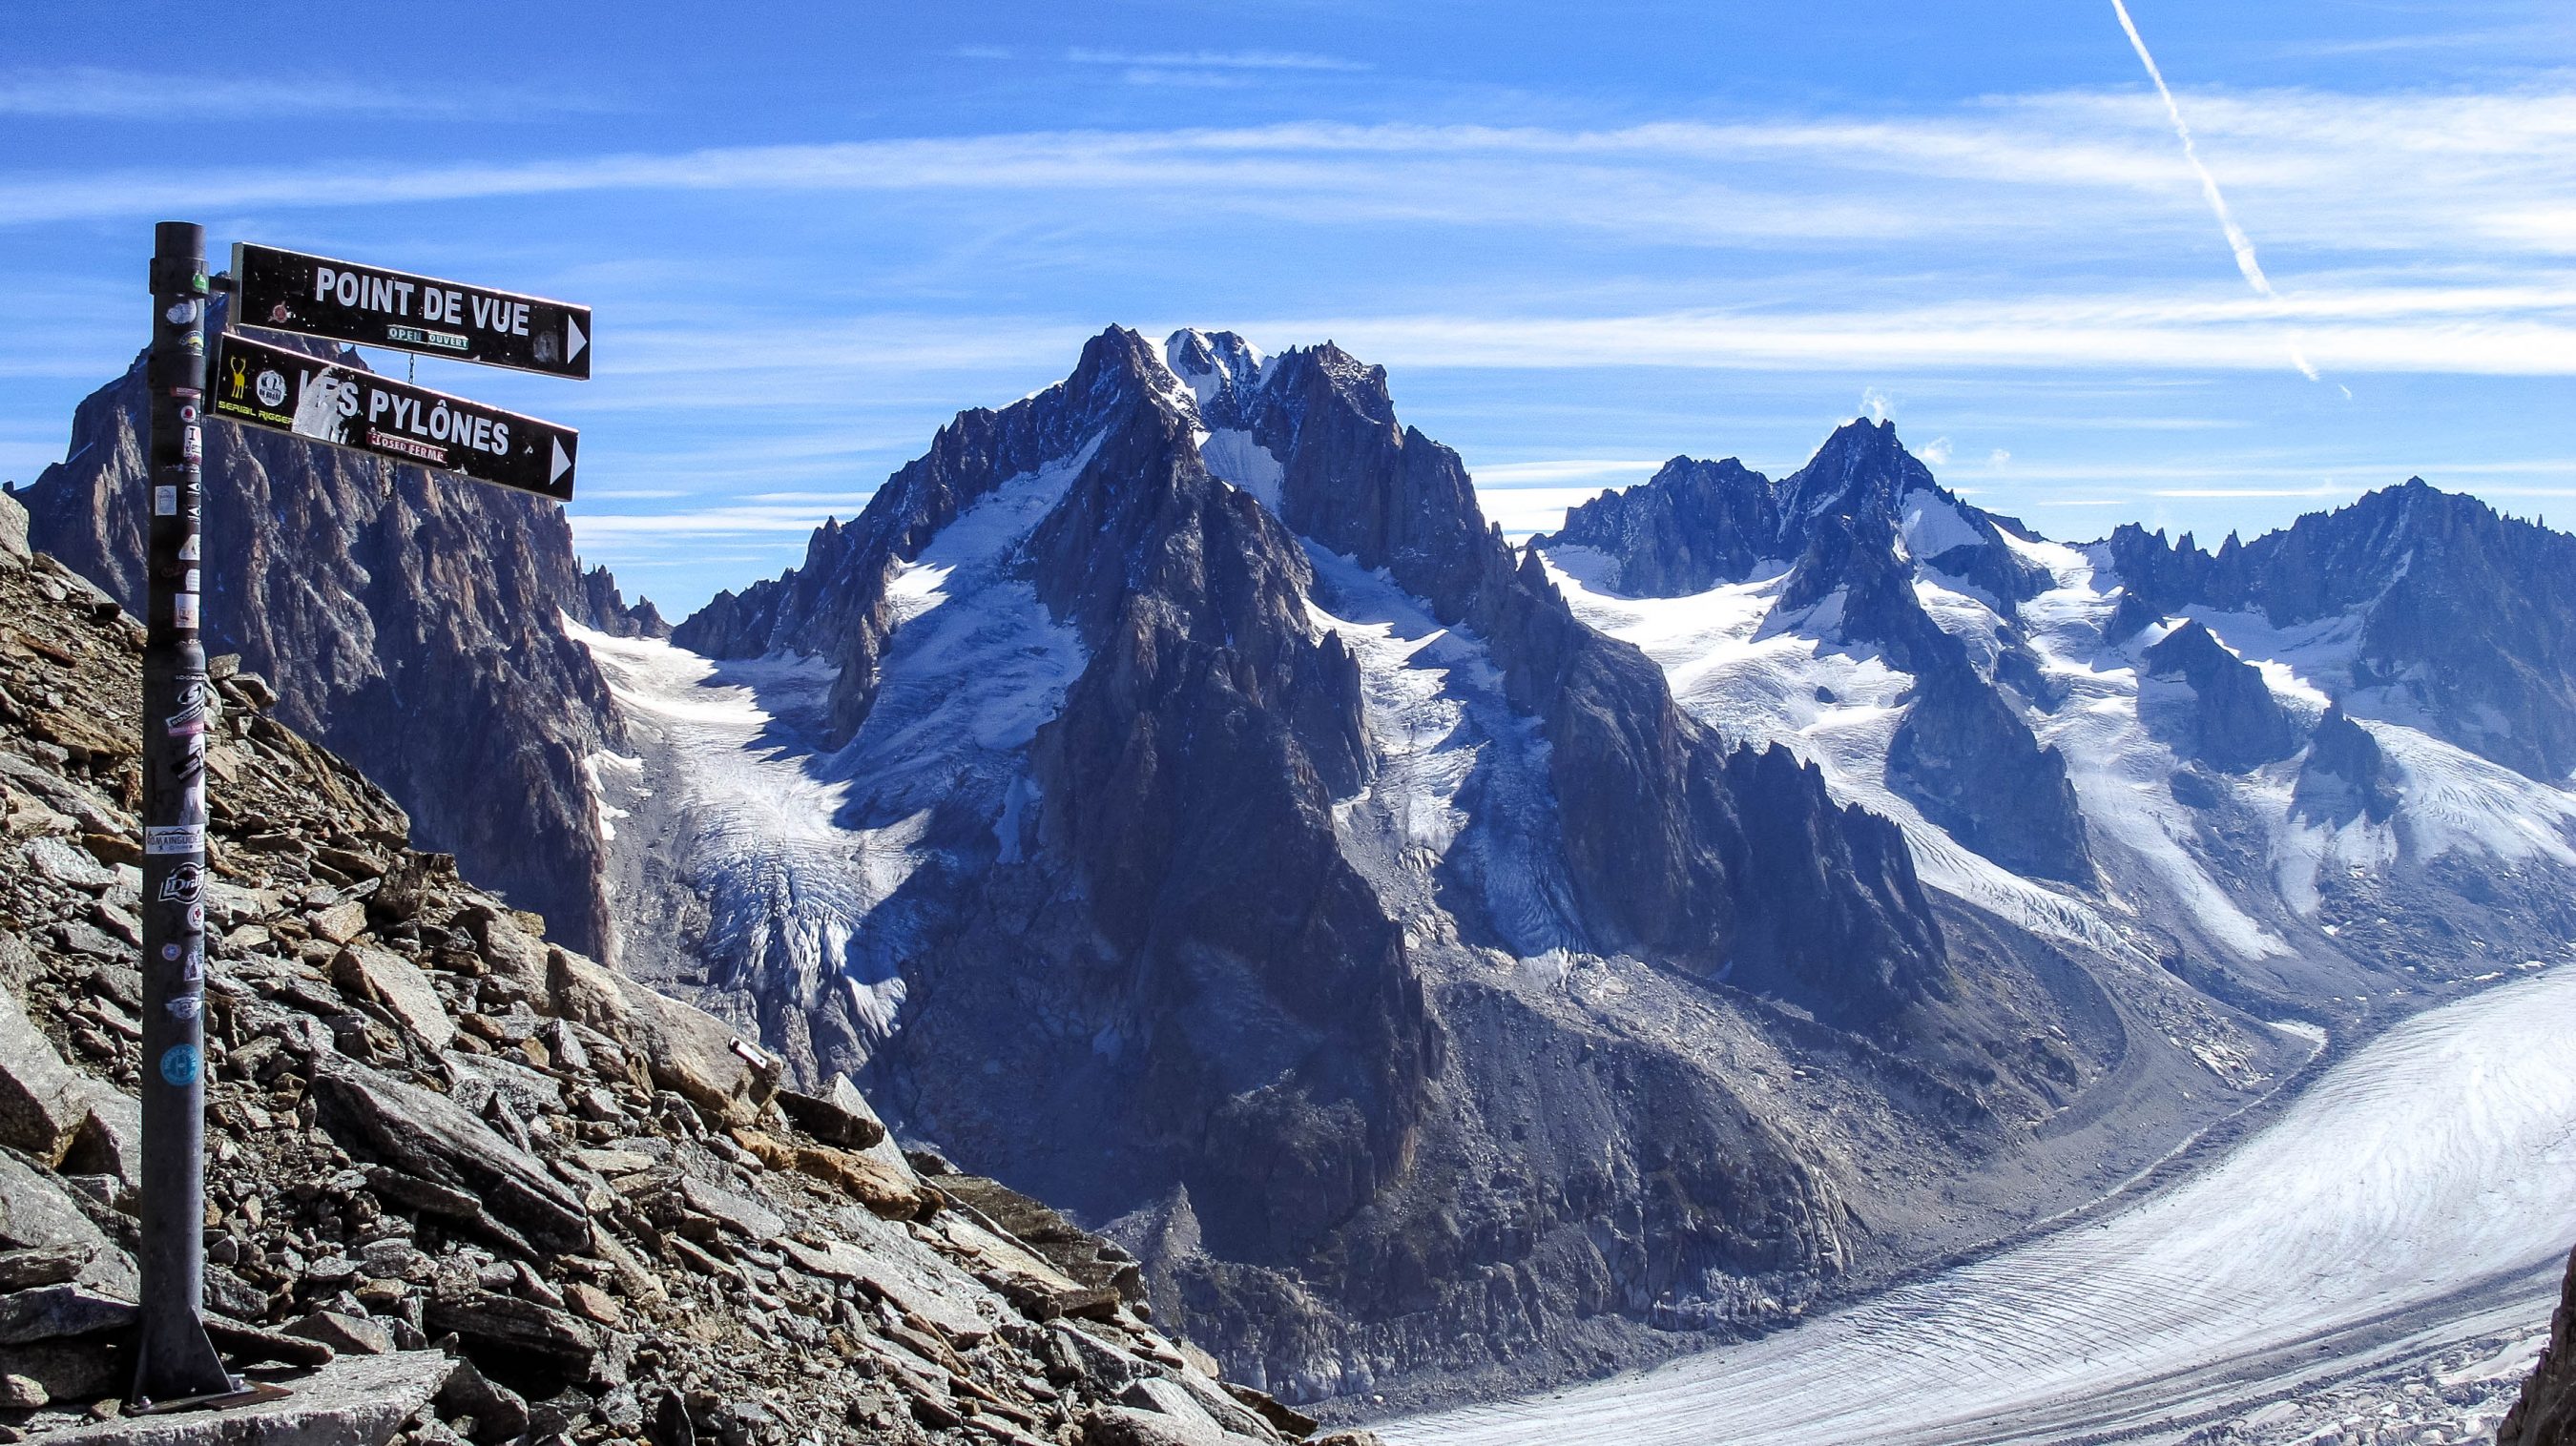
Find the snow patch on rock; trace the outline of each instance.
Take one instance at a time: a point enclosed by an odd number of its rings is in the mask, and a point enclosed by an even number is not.
[[[1666,673],[1678,703],[1735,743],[1781,743],[1822,770],[1830,794],[1895,821],[1904,832],[1922,882],[2049,937],[2114,953],[2128,949],[2119,926],[2072,892],[2021,877],[1958,843],[1887,783],[1886,759],[1913,680],[1876,653],[1827,640],[1840,611],[1840,589],[1798,619],[1779,619],[1774,611],[1787,571],[1674,599],[1620,597],[1594,589],[1583,572],[1564,566],[1552,552],[1545,557],[1551,577],[1582,620],[1645,651]]]
[[[1466,629],[1443,625],[1386,575],[1308,542],[1320,597],[1308,605],[1316,625],[1337,635],[1359,662],[1368,729],[1375,751],[1373,775],[1360,794],[1336,806],[1336,824],[1346,854],[1378,890],[1392,917],[1414,928],[1442,928],[1439,875],[1450,872],[1474,893],[1503,947],[1517,958],[1548,961],[1562,974],[1564,951],[1582,947],[1572,886],[1564,872],[1547,742],[1539,719],[1513,711],[1484,641]]]

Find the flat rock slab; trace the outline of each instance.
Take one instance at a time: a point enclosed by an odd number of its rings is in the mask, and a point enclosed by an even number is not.
[[[286,1399],[228,1411],[195,1411],[162,1416],[123,1417],[32,1439],[68,1446],[248,1446],[380,1446],[432,1400],[457,1363],[439,1351],[413,1351],[386,1355],[344,1357],[287,1384],[294,1394]]]
[[[375,1158],[409,1175],[479,1197],[482,1207],[542,1250],[560,1252],[585,1248],[590,1241],[590,1222],[581,1200],[535,1159],[440,1094],[405,1083],[336,1055],[316,1057],[311,1090],[324,1128],[355,1153]]]

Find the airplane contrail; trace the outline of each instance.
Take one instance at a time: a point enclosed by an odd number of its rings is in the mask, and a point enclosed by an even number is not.
[[[2258,295],[2277,304],[2281,299],[2261,268],[2253,243],[2234,217],[2214,175],[2200,157],[2193,136],[2170,89],[2123,0],[2111,0],[2119,22],[2163,102],[2187,160],[2196,173],[2211,210],[2219,222],[2241,273]],[[2319,381],[2319,373],[2305,358],[2294,336],[2289,345],[2291,360],[2308,380]]]

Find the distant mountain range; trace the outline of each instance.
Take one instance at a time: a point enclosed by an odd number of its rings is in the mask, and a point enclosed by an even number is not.
[[[1575,1373],[1791,1321],[1818,1303],[2084,1203],[2294,1077],[2320,1046],[2563,948],[2576,863],[2576,696],[2565,656],[2576,542],[2414,482],[2215,555],[2130,528],[2084,547],[2053,543],[1944,489],[1887,424],[1849,423],[1788,479],[1684,457],[1518,549],[1485,519],[1458,455],[1398,421],[1384,373],[1329,345],[1264,357],[1232,334],[1182,331],[1160,344],[1114,327],[1089,341],[1067,380],[1004,409],[963,411],[852,520],[819,529],[797,569],[719,596],[671,633],[576,566],[559,520],[506,498],[218,439],[216,474],[255,547],[217,621],[315,721],[494,883],[579,893],[623,966],[761,1034],[803,1079],[851,1072],[901,1133],[1106,1227],[1143,1258],[1159,1314],[1247,1379],[1294,1398],[1425,1394]],[[28,493],[40,540],[112,589],[130,588],[133,378],[85,405],[74,458]]]

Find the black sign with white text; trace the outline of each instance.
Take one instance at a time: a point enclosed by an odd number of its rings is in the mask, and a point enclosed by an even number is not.
[[[257,245],[236,242],[232,250],[235,323],[577,379],[591,376],[590,308]]]
[[[578,433],[574,430],[226,332],[218,340],[210,366],[206,399],[209,416],[255,425],[566,501],[572,498]]]

